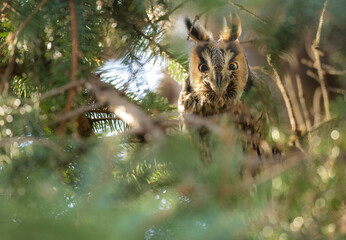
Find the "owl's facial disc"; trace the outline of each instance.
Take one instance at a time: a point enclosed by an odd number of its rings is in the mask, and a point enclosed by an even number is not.
[[[190,76],[191,84],[196,91],[211,91],[220,96],[241,96],[247,81],[247,66],[245,57],[241,48],[238,42],[229,42],[225,43],[221,42],[200,42],[202,43],[197,43],[192,52],[190,67]]]

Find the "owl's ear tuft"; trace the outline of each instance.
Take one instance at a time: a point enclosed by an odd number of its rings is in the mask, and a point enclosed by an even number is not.
[[[202,41],[208,41],[212,40],[212,35],[199,24],[197,23],[192,23],[190,19],[187,16],[184,21],[186,26],[188,35],[195,41],[197,42]]]
[[[241,34],[242,29],[241,27],[241,23],[239,18],[238,15],[234,14],[230,15],[232,16],[225,17],[224,22],[224,27],[221,33],[220,37],[220,41],[228,42],[229,41],[236,41],[239,37]]]

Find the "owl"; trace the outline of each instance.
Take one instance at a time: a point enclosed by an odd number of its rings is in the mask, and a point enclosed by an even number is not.
[[[253,74],[250,69],[243,51],[238,39],[241,33],[241,24],[239,18],[233,15],[225,19],[225,25],[218,40],[215,40],[211,34],[198,24],[193,24],[189,18],[185,18],[185,22],[189,37],[196,43],[191,52],[189,77],[186,79],[179,97],[178,105],[178,109],[181,114],[190,113],[202,116],[208,116],[225,112],[241,99],[242,95],[251,84],[251,78]]]
[[[192,49],[190,59],[190,69],[189,76],[184,83],[179,97],[178,108],[183,121],[185,114],[195,114],[203,117],[215,115],[227,112],[231,114],[241,131],[256,137],[260,136],[261,121],[256,117],[252,117],[250,111],[242,101],[243,96],[250,88],[256,78],[249,66],[242,47],[238,39],[241,33],[241,24],[239,18],[235,15],[225,18],[225,25],[221,32],[219,40],[215,40],[212,35],[201,26],[197,24],[193,24],[189,18],[185,18],[185,23],[189,37],[196,42]],[[195,138],[195,143],[201,154],[203,159],[207,162],[211,162],[212,143],[207,130],[202,127]],[[246,142],[245,145],[249,146],[256,154],[261,155],[261,151],[258,145],[251,142]]]

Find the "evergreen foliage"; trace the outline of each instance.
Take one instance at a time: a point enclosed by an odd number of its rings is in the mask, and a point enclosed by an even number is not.
[[[325,0],[238,1],[220,0],[214,1],[198,0],[0,0],[0,233],[1,239],[278,239],[344,239],[346,235],[346,160],[346,127],[345,76],[346,6],[343,0],[331,0],[327,2],[318,49],[322,64],[318,65],[313,57],[313,45]],[[176,37],[172,32],[179,15],[190,14],[198,22],[205,14],[209,17],[236,12],[241,18],[244,32],[240,40],[261,60],[249,59],[259,77],[245,97],[250,112],[262,112],[264,121],[261,137],[255,140],[280,149],[282,156],[277,160],[261,162],[257,155],[242,150],[252,136],[238,128],[236,119],[226,114],[217,124],[208,118],[205,124],[213,136],[213,163],[203,163],[189,133],[180,131],[177,110],[166,98],[149,89],[140,93],[132,85],[141,86],[143,79],[143,67],[151,62],[167,70],[179,84],[188,76],[189,60],[186,35]],[[314,120],[309,128],[307,118],[296,116],[298,129],[292,129],[287,118],[286,108],[275,84],[276,71],[280,80],[301,78],[309,119]],[[123,78],[123,71],[115,72],[114,77],[106,77],[102,68],[107,60],[114,58],[127,69],[129,78]],[[326,82],[329,96],[331,119],[325,117],[322,80]],[[127,104],[119,107],[109,99],[109,91]],[[292,90],[286,80],[285,88],[291,93],[295,91],[298,104],[303,104],[299,99],[298,82]],[[302,105],[294,106],[296,115],[305,111]],[[129,119],[118,113],[121,109],[128,113]],[[269,54],[273,62],[265,62]],[[148,117],[138,121],[137,116]],[[318,70],[324,74],[321,80]]]

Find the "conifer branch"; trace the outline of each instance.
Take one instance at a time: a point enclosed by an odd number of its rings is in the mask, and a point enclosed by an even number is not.
[[[92,122],[105,121],[119,121],[117,120],[123,121],[119,118],[115,117],[109,117],[107,118],[90,118],[88,119]]]
[[[106,84],[99,81],[91,81],[86,84],[86,88],[92,92],[93,92],[97,100],[98,104],[103,105],[107,105],[110,111],[116,115],[120,119],[126,123],[133,128],[132,131],[136,131],[137,133],[142,135],[146,138],[151,137],[157,140],[163,136],[163,132],[159,125],[138,106],[135,104],[128,101],[125,97],[120,95],[119,92],[111,88]]]
[[[4,73],[1,77],[0,88],[0,93],[5,94],[6,94],[9,88],[9,78],[11,75],[14,69],[16,54],[17,50],[16,41],[17,43],[17,38],[20,33],[31,20],[34,16],[44,4],[46,4],[48,0],[43,0],[37,5],[31,14],[20,24],[18,28],[14,33],[10,33],[7,37],[5,42],[0,46],[0,50],[1,49],[7,44],[12,46],[12,50],[10,51],[10,55],[9,62],[6,68]],[[4,10],[8,5],[9,4],[5,2],[2,9],[0,10]]]

